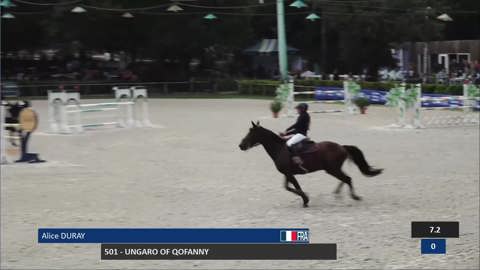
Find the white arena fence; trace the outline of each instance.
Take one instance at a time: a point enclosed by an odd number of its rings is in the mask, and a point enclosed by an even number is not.
[[[480,97],[480,89],[476,86],[472,84],[463,84],[463,96],[431,95],[422,95],[421,84],[416,84],[407,89],[406,83],[403,83],[397,87],[390,90],[387,99],[387,105],[395,107],[398,111],[398,117],[397,122],[391,127],[413,128],[436,127],[442,127],[460,125],[474,125],[479,123]],[[443,110],[454,111],[454,114],[429,113],[427,116],[426,111],[434,111]],[[411,117],[407,117],[410,110],[411,112]]]
[[[66,134],[73,133],[79,133],[87,129],[112,126],[113,127],[150,127],[152,125],[149,119],[147,89],[141,86],[125,87],[124,88],[115,86],[113,90],[115,94],[115,100],[111,102],[94,103],[82,104],[79,92],[55,91],[48,91],[48,108],[50,131],[53,133],[62,133]]]
[[[32,96],[37,97],[46,96],[51,89],[59,89],[61,87],[67,89],[81,89],[82,94],[90,96],[109,96],[111,93],[112,87],[129,87],[133,85],[141,85],[148,88],[150,96],[155,95],[166,95],[180,93],[195,93],[212,92],[218,87],[215,81],[208,81],[191,79],[187,81],[160,81],[130,82],[115,82],[93,81],[50,81],[42,82],[38,81],[32,82],[25,82],[14,84],[9,91],[12,97],[27,97]],[[4,90],[1,94],[5,94]],[[4,97],[7,95],[1,95]]]

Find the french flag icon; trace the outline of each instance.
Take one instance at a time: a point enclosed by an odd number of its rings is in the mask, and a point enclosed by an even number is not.
[[[303,231],[305,230],[300,231],[294,230],[282,230],[281,232],[281,236],[280,238],[281,242],[308,242],[309,240],[308,235],[308,231]]]

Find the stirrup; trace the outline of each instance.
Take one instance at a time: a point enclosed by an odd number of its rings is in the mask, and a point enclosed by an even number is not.
[[[305,168],[304,169],[303,165],[299,164],[298,167],[304,171],[306,173],[310,172]]]

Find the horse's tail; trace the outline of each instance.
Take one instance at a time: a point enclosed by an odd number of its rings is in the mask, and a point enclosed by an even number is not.
[[[343,146],[346,150],[348,153],[349,157],[358,167],[361,172],[366,176],[372,177],[382,173],[383,169],[376,169],[371,167],[366,160],[362,152],[358,147],[350,145],[343,145]]]

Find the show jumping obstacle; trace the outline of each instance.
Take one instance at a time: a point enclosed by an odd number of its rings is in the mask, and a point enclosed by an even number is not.
[[[421,84],[416,84],[408,89],[403,82],[401,85],[390,90],[387,98],[388,102],[387,104],[397,108],[399,117],[396,124],[392,125],[394,127],[413,128],[436,127],[441,127],[459,125],[470,125],[479,123],[479,116],[477,111],[480,109],[479,102],[479,88],[471,84],[463,84],[463,96],[457,96],[422,95]],[[446,115],[438,114],[426,116],[421,113],[427,110],[444,110],[457,111],[457,115]],[[410,123],[407,120],[407,112],[413,107],[413,119]]]
[[[88,128],[92,128],[112,126],[117,127],[139,127],[152,126],[149,119],[147,97],[147,90],[143,87],[131,87],[127,88],[113,87],[115,94],[115,102],[110,102],[83,104],[80,103],[80,94],[77,92],[70,92],[62,91],[58,92],[48,91],[50,131],[54,133],[77,133],[82,132]],[[107,118],[107,120],[100,121],[96,118]],[[92,118],[97,120],[91,120]]]
[[[293,82],[289,89],[287,100],[288,115],[291,116],[293,115],[295,100],[295,96],[306,95],[314,95],[315,99],[314,101],[306,101],[306,103],[311,103],[316,104],[320,103],[327,104],[334,104],[343,103],[345,107],[342,109],[318,110],[312,108],[308,112],[315,113],[330,113],[345,112],[349,114],[353,114],[357,112],[357,108],[353,105],[353,100],[360,91],[360,86],[353,81],[349,80],[345,80],[343,83],[343,89],[333,90],[326,90],[304,91],[294,91]]]
[[[438,97],[426,96],[422,97],[421,88],[420,84],[413,89],[416,91],[416,101],[414,107],[414,128],[421,128],[427,126],[439,126],[464,125],[479,124],[479,116],[475,109],[478,109],[478,101],[480,101],[478,88],[471,84],[463,84],[463,96],[448,96]],[[445,116],[438,115],[427,117],[421,117],[421,110],[458,110],[461,112],[456,116]],[[434,103],[438,106],[426,107],[421,106],[428,102]]]
[[[19,159],[15,160],[15,162],[23,162],[34,163],[45,162],[44,160],[40,159],[38,153],[28,153],[28,144],[31,134],[34,132],[38,125],[38,117],[35,111],[29,107],[28,102],[18,102],[14,104],[3,102],[0,106],[0,160],[1,164],[6,164],[12,160],[11,156],[19,156]],[[13,116],[11,108],[16,105],[21,110]],[[16,123],[6,123],[7,113],[7,108],[9,111],[8,120]],[[10,129],[10,135],[6,135],[6,129]],[[16,131],[17,135],[12,135],[12,131]]]

